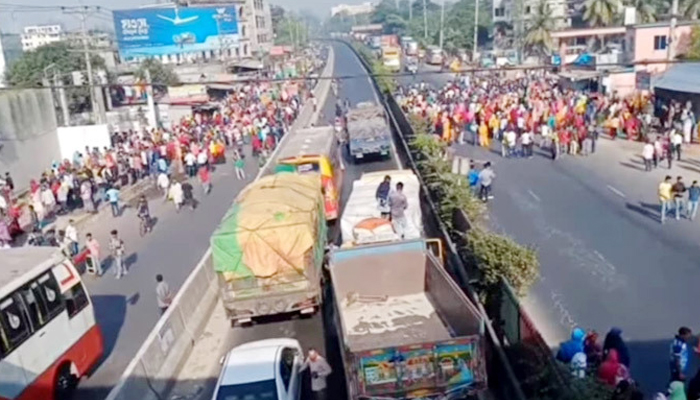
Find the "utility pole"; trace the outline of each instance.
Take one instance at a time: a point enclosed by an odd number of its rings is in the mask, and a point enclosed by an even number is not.
[[[412,15],[413,13],[412,10],[412,5],[413,1],[412,0],[408,0],[409,8],[409,21],[413,20],[412,19]]]
[[[88,82],[92,109],[94,115],[97,123],[101,123],[103,120],[99,106],[96,101],[94,84],[88,40],[87,26],[86,21],[89,16],[99,12],[100,8],[99,6],[80,6],[82,7],[72,8],[62,7],[63,14],[77,15],[81,22],[82,39],[85,58]]]
[[[426,40],[428,36],[427,19],[427,9],[426,0],[423,0],[423,11],[424,33],[424,37]]]
[[[145,85],[147,98],[148,112],[148,117],[147,117],[149,125],[153,128],[158,128],[158,121],[153,92],[152,79],[149,68],[145,68]]]
[[[670,23],[669,31],[669,35],[667,43],[667,57],[669,61],[673,61],[675,57],[675,32],[677,24],[677,18],[679,11],[679,0],[673,0],[671,9],[672,17]]]
[[[442,0],[441,9],[440,25],[439,40],[439,47],[441,51],[443,50],[444,30],[444,22],[445,4],[445,0]]]
[[[475,0],[475,14],[474,25],[473,42],[473,46],[472,61],[475,62],[477,61],[478,39],[478,30],[479,8],[479,0]]]

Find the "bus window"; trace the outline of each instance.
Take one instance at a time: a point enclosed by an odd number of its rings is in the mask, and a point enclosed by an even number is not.
[[[78,283],[70,288],[64,295],[69,316],[71,318],[86,307],[89,303],[88,298],[84,289],[82,283]]]
[[[47,273],[38,279],[40,296],[46,312],[46,321],[50,320],[62,312],[65,308],[65,306],[60,295],[60,288],[56,279],[53,274]]]
[[[44,317],[46,313],[41,307],[36,295],[39,291],[38,285],[35,281],[19,290],[20,294],[21,293],[23,301],[33,329],[35,331],[42,327],[47,322]]]
[[[320,170],[320,167],[318,163],[302,163],[304,164],[299,164],[297,167],[297,172],[300,174],[304,174],[316,172],[317,174]]]
[[[0,303],[0,323],[5,336],[7,337],[7,352],[10,352],[30,336],[29,324],[19,302],[15,296],[10,296]]]

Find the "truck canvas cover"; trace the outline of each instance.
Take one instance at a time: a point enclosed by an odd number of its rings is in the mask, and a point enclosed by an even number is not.
[[[264,177],[246,187],[238,196],[211,238],[212,258],[215,271],[222,273],[226,280],[250,278],[273,278],[279,275],[303,275],[307,264],[311,261],[318,265],[322,262],[324,247],[322,243],[326,235],[325,220],[323,216],[323,202],[319,188],[319,178],[318,174],[302,175],[287,173],[281,173]]]
[[[341,218],[341,232],[343,244],[353,243],[357,244],[384,241],[399,240],[398,236],[392,229],[387,234],[369,231],[358,226],[362,222],[372,218],[381,218],[380,212],[376,198],[376,190],[386,175],[391,177],[392,191],[398,182],[405,184],[403,191],[407,199],[408,206],[405,212],[407,223],[404,239],[414,239],[419,238],[423,235],[422,215],[420,204],[420,187],[417,176],[410,170],[391,170],[363,174],[361,178],[353,183],[353,188]]]

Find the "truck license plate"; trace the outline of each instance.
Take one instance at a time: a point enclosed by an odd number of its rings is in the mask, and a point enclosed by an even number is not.
[[[355,157],[359,159],[359,158],[363,158],[364,155],[361,153],[360,153],[355,156]]]

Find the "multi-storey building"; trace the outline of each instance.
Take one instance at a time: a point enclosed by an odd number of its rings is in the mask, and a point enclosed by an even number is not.
[[[371,13],[374,9],[374,5],[370,2],[365,2],[358,5],[352,5],[342,4],[335,6],[331,7],[331,17],[339,14],[344,14],[350,16]]]
[[[61,25],[43,25],[39,26],[29,26],[25,27],[21,36],[21,42],[23,51],[31,51],[36,49],[36,48],[62,40],[62,29]]]

